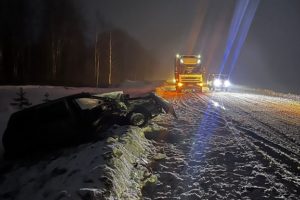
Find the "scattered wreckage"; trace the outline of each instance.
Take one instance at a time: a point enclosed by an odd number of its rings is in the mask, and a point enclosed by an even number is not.
[[[9,159],[19,157],[30,152],[40,152],[44,150],[51,150],[66,146],[74,145],[101,138],[104,130],[114,124],[125,125],[132,125],[141,127],[146,125],[149,120],[162,113],[169,113],[176,117],[175,111],[170,103],[153,93],[150,93],[144,96],[131,98],[130,96],[121,92],[112,92],[110,93],[98,94],[82,93],[68,96],[19,111],[11,115],[5,132],[2,139],[5,150],[5,157]]]

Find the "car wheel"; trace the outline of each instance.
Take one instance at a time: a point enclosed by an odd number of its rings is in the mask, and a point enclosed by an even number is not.
[[[140,127],[144,127],[148,122],[148,116],[145,112],[141,111],[133,111],[135,112],[131,112],[128,117],[129,123],[132,125]]]

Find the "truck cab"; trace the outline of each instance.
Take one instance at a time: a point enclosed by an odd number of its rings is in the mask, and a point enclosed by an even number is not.
[[[175,60],[175,72],[176,90],[177,92],[181,92],[183,90],[187,89],[191,89],[196,90],[202,92],[203,82],[203,68],[201,64],[201,59],[200,55],[181,55],[177,54]]]

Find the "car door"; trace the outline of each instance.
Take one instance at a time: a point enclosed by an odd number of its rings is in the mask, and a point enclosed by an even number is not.
[[[44,146],[51,147],[62,146],[70,144],[75,138],[71,136],[76,134],[76,129],[74,125],[70,111],[69,111],[66,103],[63,99],[62,101],[55,102],[44,107],[39,110],[37,114],[37,123],[36,142],[38,146]]]

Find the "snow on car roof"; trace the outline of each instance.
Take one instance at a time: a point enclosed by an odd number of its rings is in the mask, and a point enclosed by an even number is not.
[[[99,94],[95,94],[92,96],[99,97],[104,97],[114,99],[120,99],[123,94],[124,94],[123,91],[114,91],[116,92],[111,92]]]

